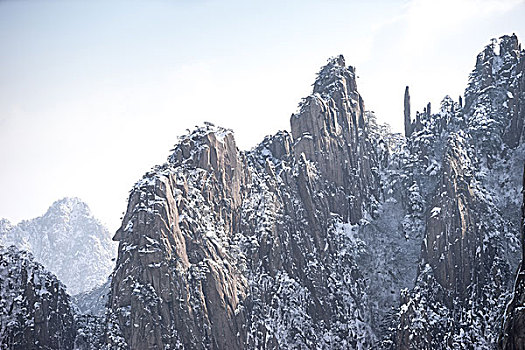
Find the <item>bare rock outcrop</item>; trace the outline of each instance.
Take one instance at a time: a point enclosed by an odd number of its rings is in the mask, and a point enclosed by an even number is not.
[[[239,226],[240,189],[243,179],[242,161],[230,131],[218,128],[216,132],[209,126],[191,134],[175,148],[167,164],[159,167],[139,181],[131,193],[128,208],[121,227],[114,238],[120,242],[116,271],[113,275],[110,297],[110,307],[114,312],[111,325],[117,327],[126,344],[131,348],[152,349],[171,344],[195,348],[240,348],[245,340],[244,313],[240,304],[246,296],[248,287],[245,278],[241,273],[237,259],[223,247]],[[120,345],[120,338],[108,337],[109,344]]]
[[[411,116],[411,108],[410,101],[409,86],[406,86],[404,96],[404,121],[405,133],[405,137],[410,137],[410,134],[411,136],[413,130],[413,126]]]

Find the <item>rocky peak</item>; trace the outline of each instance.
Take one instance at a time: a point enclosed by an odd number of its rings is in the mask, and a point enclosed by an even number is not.
[[[434,116],[429,105],[411,121],[409,112],[410,133],[403,138],[374,123],[373,113],[366,113],[356,86],[355,71],[338,55],[321,68],[311,95],[304,99],[298,112],[291,116],[291,131],[269,136],[249,152],[238,152],[231,131],[208,124],[182,137],[166,164],[156,167],[134,186],[122,224],[115,237],[120,243],[117,265],[111,280],[106,340],[110,348],[274,349],[283,348],[380,348],[376,341],[397,326],[389,345],[399,349],[491,348],[510,280],[509,269],[516,225],[502,216],[501,208],[513,208],[514,203],[493,190],[511,192],[515,181],[504,177],[512,168],[512,158],[495,170],[483,166],[472,127],[473,113],[496,119],[485,91],[472,92],[477,96],[467,111],[447,96]],[[401,301],[398,315],[391,311]]]
[[[417,183],[424,201],[424,234],[418,276],[411,292],[403,296],[396,343],[398,349],[461,348],[493,348],[498,335],[503,309],[507,299],[512,278],[511,267],[516,259],[518,226],[515,219],[507,215],[516,209],[516,202],[512,195],[518,185],[514,178],[508,180],[508,172],[514,173],[523,162],[523,150],[511,148],[506,135],[521,133],[516,126],[523,122],[524,114],[511,112],[509,98],[519,86],[521,71],[517,40],[512,36],[492,41],[478,57],[476,66],[465,94],[467,102],[465,107],[446,96],[441,103],[439,112],[434,115],[427,113],[421,115],[421,130],[410,135],[408,145],[414,158],[410,161],[411,175]]]
[[[364,106],[363,101],[357,90],[355,70],[353,66],[345,67],[345,58],[340,54],[339,56],[330,58],[327,63],[319,72],[313,88],[313,96],[309,97],[320,97],[324,99],[326,103],[337,104],[339,109],[343,111],[350,111],[353,115],[353,122],[356,128],[364,126]]]
[[[106,340],[115,347],[123,345],[133,348],[162,348],[162,344],[182,344],[187,347],[199,345],[203,348],[239,348],[245,336],[236,336],[241,330],[240,325],[243,315],[239,310],[240,299],[246,295],[245,279],[238,271],[238,263],[228,248],[239,225],[239,208],[242,202],[241,188],[244,182],[243,156],[236,148],[233,132],[208,123],[180,138],[165,164],[154,168],[136,183],[130,195],[128,207],[121,226],[113,238],[120,242],[117,266],[112,279],[109,302],[113,313],[110,322],[113,328]]]
[[[507,82],[507,80],[510,76],[512,69],[516,64],[522,54],[520,45],[515,35],[509,36],[505,35],[497,39],[492,39],[490,44],[486,46],[482,52],[477,57],[475,67],[473,71],[470,75],[469,83],[465,95],[465,106],[469,108],[478,94],[488,88],[497,86]]]
[[[465,114],[469,115],[469,127],[479,140],[478,146],[485,151],[490,166],[493,159],[499,157],[498,150],[504,146],[513,148],[517,146],[523,134],[523,121],[525,113],[525,108],[522,97],[525,92],[525,51],[521,50],[521,46],[515,34],[511,36],[504,35],[498,39],[493,39],[477,57],[475,68],[471,74],[468,86],[465,91]]]
[[[197,128],[188,134],[180,138],[178,143],[174,148],[168,160],[172,167],[197,168],[203,169],[212,172],[217,180],[222,184],[222,189],[232,190],[224,194],[233,200],[235,207],[239,205],[241,199],[239,194],[242,176],[243,176],[241,160],[239,152],[237,148],[232,130],[216,126],[210,123],[206,123],[203,127]]]
[[[294,142],[294,149],[295,159],[300,159],[303,153],[306,159],[313,162],[324,177],[343,192],[350,192],[359,188],[372,191],[372,184],[377,180],[372,173],[375,160],[371,145],[367,137],[367,127],[363,100],[357,90],[354,67],[345,67],[345,62],[342,56],[329,59],[327,65],[322,68],[314,85],[313,94],[304,100],[298,113],[292,115],[290,120],[292,137]],[[350,215],[352,222],[357,222],[362,216],[363,203],[359,196],[347,206],[332,209],[346,218]]]
[[[408,137],[410,136],[413,130],[413,126],[411,118],[411,109],[410,101],[409,86],[406,86],[406,87],[404,95],[404,120],[405,132],[405,136]]]
[[[321,68],[321,69],[318,73],[317,78],[313,85],[313,93],[328,97],[333,94],[334,91],[339,90],[345,90],[346,94],[356,91],[355,68],[351,66],[346,67],[343,55],[337,56],[329,59],[327,64]]]
[[[90,210],[87,204],[80,199],[76,197],[66,197],[56,201],[52,204],[48,210],[45,215],[62,215],[67,216],[88,215],[92,215]]]
[[[347,347],[370,346],[371,330],[352,321],[343,321],[355,314],[367,320],[361,282],[353,283],[343,277],[352,275],[361,278],[352,253],[346,253],[348,247],[355,245],[350,222],[357,223],[375,204],[378,178],[374,170],[376,162],[375,151],[367,137],[363,103],[356,89],[353,68],[346,68],[342,56],[330,60],[321,70],[312,95],[305,99],[300,111],[291,117],[291,133],[283,131],[266,138],[250,152],[238,152],[231,131],[208,124],[182,137],[165,164],[155,168],[136,184],[130,195],[127,212],[115,237],[120,243],[116,270],[113,275],[109,303],[111,311],[107,341],[116,347],[159,348],[167,344],[179,344],[188,348],[237,349],[246,348],[309,347],[314,340],[329,347],[341,340]]]
[[[229,158],[235,158],[237,151],[232,130],[216,126],[210,123],[205,123],[205,125],[197,128],[187,134],[180,137],[171,154],[168,158],[169,163],[175,166],[179,166],[184,165],[190,167],[198,167],[203,169],[216,171],[224,165],[224,160],[232,160]]]
[[[475,72],[482,75],[489,76],[501,72],[501,68],[509,68],[509,65],[515,63],[520,56],[521,46],[515,34],[511,36],[505,35],[499,38],[495,38],[491,39],[491,43],[487,45],[481,53],[477,55]]]

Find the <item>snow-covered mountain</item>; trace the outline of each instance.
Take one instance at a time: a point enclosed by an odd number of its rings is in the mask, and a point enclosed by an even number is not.
[[[6,220],[0,220],[0,244],[7,246],[12,245],[32,253],[35,259],[56,275],[67,287],[68,292],[72,295],[82,292],[88,291],[105,283],[114,266],[113,260],[116,255],[116,244],[111,240],[111,236],[107,229],[93,216],[88,206],[78,198],[64,198],[53,203],[44,215],[30,220],[25,220],[14,226]]]
[[[72,300],[74,304],[79,310],[83,314],[91,315],[99,317],[103,317],[105,314],[107,301],[111,282],[109,278],[105,283],[101,285],[86,292],[83,292],[73,296]]]
[[[525,156],[523,133],[525,86],[523,82],[525,54],[521,49],[516,36],[504,36],[493,41],[479,54],[465,94],[465,103],[445,98],[436,114],[429,113],[428,109],[418,115],[407,136],[407,143],[411,158],[406,164],[407,173],[419,187],[418,194],[423,200],[421,211],[423,241],[415,287],[403,293],[396,336],[396,346],[401,349],[468,348],[493,349],[500,334],[504,309],[511,296],[514,272],[519,260],[521,177]]]
[[[515,268],[519,259],[520,175],[525,156],[523,129],[525,92],[523,82],[525,54],[514,35],[494,40],[480,53],[464,96],[455,101],[447,96],[433,114],[429,104],[412,118],[408,87],[405,94],[405,137],[388,132],[388,127],[377,125],[373,113],[365,111],[363,100],[357,90],[354,69],[346,66],[343,56],[333,58],[319,71],[312,94],[302,101],[299,111],[291,117],[291,133],[284,131],[268,137],[250,152],[238,152],[232,132],[209,124],[182,137],[166,163],[151,170],[132,190],[126,215],[115,237],[120,243],[118,260],[111,287],[108,342],[115,348],[160,348],[169,344],[185,348],[241,349],[284,348],[362,349],[377,348],[414,349],[494,349],[501,330],[504,309],[511,296]]]
[[[290,131],[279,131],[249,151],[238,151],[232,131],[208,123],[181,137],[165,163],[146,173],[131,190],[127,211],[114,239],[119,241],[118,260],[109,281],[104,274],[98,284],[108,283],[76,297],[79,308],[92,315],[75,315],[75,347],[82,349],[492,349],[525,349],[525,277],[523,261],[517,280],[514,272],[521,256],[520,240],[523,170],[525,159],[525,55],[515,35],[492,40],[478,56],[464,95],[455,100],[447,95],[436,109],[429,104],[413,116],[408,86],[405,93],[405,135],[391,133],[387,125],[379,125],[373,113],[365,110],[364,102],[357,89],[355,71],[341,56],[334,57],[320,70],[311,95],[305,98],[290,119]],[[86,207],[72,199],[56,203],[43,217],[12,227],[7,221],[0,221],[4,235],[48,259],[54,247],[78,248],[78,242],[67,242],[75,237],[83,247],[107,236],[101,231],[93,238],[77,237],[88,224],[71,224],[80,217],[91,217]],[[0,274],[1,294],[10,293],[10,303],[27,295],[27,289],[12,288],[5,271],[24,277],[24,269],[9,268]],[[82,251],[81,262],[90,257],[77,273],[87,271],[95,253]],[[27,313],[19,322],[31,323],[35,316]],[[0,251],[0,257],[20,254],[10,250]]]
[[[374,214],[379,196],[379,181],[376,156],[368,135],[368,126],[362,98],[357,91],[354,71],[341,56],[331,59],[321,70],[314,86],[314,93],[303,102],[299,112],[291,116],[291,133],[284,131],[268,137],[251,152],[239,152],[232,131],[208,124],[182,137],[166,163],[153,169],[133,187],[123,222],[115,237],[120,242],[119,255],[111,286],[108,340],[112,348],[160,348],[170,346],[198,349],[285,348],[310,348],[315,345],[327,348],[370,348],[375,341],[364,276],[357,263],[364,250],[358,235],[359,224]]]

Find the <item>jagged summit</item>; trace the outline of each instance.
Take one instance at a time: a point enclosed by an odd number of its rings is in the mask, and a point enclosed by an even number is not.
[[[290,347],[309,348],[316,342],[330,349],[336,344],[351,348],[370,347],[373,336],[369,326],[351,320],[356,313],[367,319],[360,282],[350,281],[345,276],[360,276],[351,248],[357,243],[345,235],[352,235],[352,225],[371,214],[376,203],[378,176],[374,171],[376,159],[372,146],[366,136],[363,102],[356,89],[353,69],[345,67],[344,58],[332,59],[320,72],[312,95],[306,98],[299,112],[291,117],[291,132],[283,131],[268,137],[250,152],[241,152],[236,148],[233,133],[229,130],[207,124],[183,136],[173,150],[166,164],[155,168],[136,184],[130,195],[127,212],[115,237],[120,243],[116,270],[113,275],[109,301],[110,309],[108,343],[117,348],[159,348],[170,343],[189,348],[229,349]]]
[[[514,268],[517,264],[519,243],[518,204],[520,183],[519,174],[525,160],[524,145],[522,135],[524,115],[523,105],[525,97],[522,78],[524,74],[524,55],[515,36],[504,36],[490,42],[478,56],[465,93],[466,103],[457,102],[446,96],[441,103],[440,109],[434,115],[428,112],[420,114],[420,128],[409,135],[406,141],[412,157],[408,164],[414,169],[408,173],[418,185],[419,196],[423,199],[423,240],[416,283],[410,292],[403,296],[395,349],[471,348],[494,349],[499,334],[503,312],[511,290]]]
[[[506,35],[496,39],[492,39],[491,41],[477,57],[475,67],[469,77],[469,82],[465,92],[465,105],[468,109],[473,103],[477,94],[486,90],[509,84],[509,80],[515,77],[513,70],[519,60],[525,53],[525,51],[521,50],[521,46],[515,34],[511,36]]]
[[[505,147],[515,148],[523,137],[523,122],[525,114],[525,103],[523,97],[525,93],[525,53],[515,35],[509,36],[505,35],[498,39],[493,39],[477,57],[475,68],[470,75],[469,83],[465,91],[465,115],[468,115],[468,127],[479,140],[479,147],[485,149],[491,164],[498,157],[496,149],[491,149],[491,145],[503,142]]]
[[[180,136],[178,142],[171,151],[173,152],[168,158],[168,163],[175,165],[190,161],[205,162],[209,160],[210,154],[209,155],[210,148],[221,147],[219,144],[235,147],[234,135],[232,130],[221,127],[208,122],[205,122],[203,126],[197,127],[193,130],[188,132],[186,135]],[[197,157],[207,157],[208,159],[195,158]],[[205,151],[205,155],[201,153]]]
[[[329,127],[337,132],[347,135],[351,133],[358,135],[358,128],[364,127],[364,105],[361,97],[357,91],[357,87],[355,79],[355,69],[351,66],[346,66],[343,54],[328,59],[328,63],[320,69],[315,82],[312,95],[308,96],[300,105],[300,111],[292,115],[291,121],[292,135],[297,124],[296,119],[304,118],[310,106],[322,104],[329,108],[336,108],[345,113],[344,117],[338,116],[339,120],[333,120],[334,116],[330,115],[303,125],[305,129],[300,131],[300,136],[295,130],[294,142],[299,142],[303,135],[315,136],[319,128],[319,123],[324,123]],[[178,143],[174,146],[168,159],[169,166],[176,166],[185,164],[193,166],[202,167],[207,163],[214,152],[209,153],[211,149],[220,148],[219,144],[223,144],[231,150],[235,147],[234,134],[232,130],[217,126],[206,121],[203,126],[197,126],[192,130],[187,130],[186,134],[179,137]],[[161,166],[153,169],[157,171],[166,168]],[[282,154],[282,150],[276,153]]]
[[[355,72],[354,67],[345,65],[345,60],[342,54],[335,57],[329,58],[327,64],[321,68],[317,75],[317,78],[313,85],[313,94],[317,93],[323,95],[323,96],[328,94],[334,89],[342,87],[336,85],[338,82],[342,82],[346,80],[351,81],[355,79]],[[352,88],[347,90],[354,90]]]
[[[489,44],[485,46],[484,50],[479,53],[476,60],[476,70],[480,71],[480,70],[488,65],[492,65],[496,64],[495,70],[500,69],[499,64],[504,63],[500,61],[500,59],[507,60],[513,59],[515,60],[519,58],[521,50],[521,45],[516,35],[512,34],[513,35],[504,35],[498,38],[492,38]]]
[[[92,214],[89,206],[78,197],[66,197],[61,199],[54,202],[48,209],[45,215],[43,216],[47,216],[51,214],[58,215],[70,216],[83,215],[91,216]]]
[[[355,68],[352,66],[345,66],[345,61],[344,56],[340,55],[335,57],[330,58],[325,66],[321,68],[313,85],[313,96],[319,96],[327,102],[331,100],[339,102],[339,100],[350,108],[358,108],[364,110],[363,102],[357,90],[357,86],[355,72]]]
[[[525,115],[525,107],[520,97],[525,91],[525,59],[525,50],[522,50],[516,34],[493,38],[477,56],[475,66],[469,77],[469,82],[464,92],[465,102],[460,95],[458,102],[453,101],[449,96],[445,96],[440,106],[439,114],[443,115],[454,110],[463,112],[455,117],[461,119],[461,125],[456,123],[454,127],[459,127],[467,129],[478,139],[478,146],[486,151],[489,157],[494,157],[496,150],[488,149],[494,144],[503,143],[507,147],[515,148],[524,134],[523,115]],[[433,123],[436,118],[431,114],[430,103],[423,109],[423,113],[417,112],[415,122],[410,118],[410,97],[407,86],[404,99],[405,109],[404,117],[405,123],[405,135],[410,136],[413,132],[422,130],[422,123]]]

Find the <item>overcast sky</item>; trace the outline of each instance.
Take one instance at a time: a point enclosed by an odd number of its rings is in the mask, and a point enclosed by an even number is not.
[[[289,119],[301,98],[309,94],[317,72],[330,56],[344,54],[347,63],[357,67],[358,87],[368,109],[375,111],[380,121],[389,123],[395,131],[401,131],[404,86],[410,85],[413,110],[421,110],[429,101],[436,106],[447,93],[455,98],[463,92],[477,55],[492,38],[515,32],[521,40],[525,40],[525,1],[516,0],[308,1],[174,1],[0,1],[0,216],[16,222],[43,214],[52,202],[64,196],[77,196],[87,202],[96,216],[115,231],[132,185],[152,166],[164,162],[178,135],[206,121],[234,129],[239,149],[248,149],[279,129],[289,129]]]

